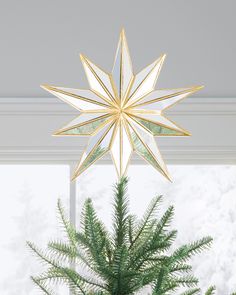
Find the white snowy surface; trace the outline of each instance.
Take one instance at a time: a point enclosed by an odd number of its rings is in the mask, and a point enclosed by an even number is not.
[[[45,247],[49,239],[60,236],[56,208],[57,199],[60,197],[64,204],[68,204],[69,188],[69,169],[67,166],[25,165],[7,165],[9,166],[0,165],[0,196],[1,200],[0,215],[0,295],[36,295],[43,294],[33,284],[30,279],[30,275],[39,274],[44,269],[42,265],[26,246],[26,241],[28,240],[43,248]],[[67,295],[69,293],[62,289],[59,294]]]
[[[176,241],[176,246],[195,240],[204,236],[210,235],[214,238],[214,242],[210,250],[195,257],[192,261],[195,275],[199,278],[200,286],[205,290],[209,285],[213,284],[217,286],[217,295],[227,295],[234,290],[236,290],[236,166],[224,166],[220,165],[204,166],[183,165],[179,166],[175,165],[169,165],[169,169],[173,179],[173,183],[168,182],[149,166],[131,166],[128,174],[130,179],[129,186],[130,207],[132,212],[141,216],[153,196],[158,195],[164,195],[163,208],[165,208],[172,203],[175,208],[175,217],[172,226],[178,230],[178,237]],[[112,185],[116,180],[116,175],[112,166],[102,166],[98,165],[85,172],[78,180],[77,201],[77,212],[79,212],[84,199],[88,197],[92,198],[101,218],[109,228],[111,224],[111,215]]]

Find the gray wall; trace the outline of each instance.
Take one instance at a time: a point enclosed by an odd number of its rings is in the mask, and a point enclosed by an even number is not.
[[[138,70],[156,58],[160,53],[164,52],[168,54],[159,82],[159,86],[168,88],[186,86],[196,84],[205,84],[205,89],[195,95],[203,97],[236,97],[235,71],[236,65],[235,53],[236,45],[235,31],[236,27],[236,20],[235,16],[236,0],[212,0],[144,1],[124,0],[114,1],[108,0],[90,1],[72,0],[68,1],[56,0],[43,0],[37,1],[27,0],[15,1],[1,1],[0,16],[0,36],[1,40],[0,53],[0,97],[21,97],[46,96],[45,92],[39,88],[39,84],[46,82],[50,84],[78,87],[83,87],[87,86],[79,57],[79,51],[84,53],[107,70],[111,69],[119,32],[122,26],[125,27],[135,69]]]

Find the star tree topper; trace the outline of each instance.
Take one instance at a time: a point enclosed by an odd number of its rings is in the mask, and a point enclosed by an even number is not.
[[[119,177],[123,176],[126,172],[132,153],[135,152],[155,168],[163,175],[170,180],[169,174],[155,141],[155,136],[189,136],[190,134],[165,117],[162,112],[190,94],[195,92],[202,88],[202,86],[197,86],[185,88],[171,89],[154,89],[162,66],[166,55],[160,57],[134,76],[128,47],[124,30],[121,33],[111,75],[96,65],[83,55],[80,55],[91,90],[66,88],[46,85],[42,85],[43,88],[80,111],[80,115],[54,134],[54,135],[65,136],[71,135],[76,136],[92,136],[73,175],[73,180],[105,154],[110,151],[114,163]]]

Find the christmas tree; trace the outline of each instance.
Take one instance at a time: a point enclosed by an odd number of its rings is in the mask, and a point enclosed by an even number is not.
[[[48,242],[47,252],[42,251],[30,242],[27,244],[47,267],[46,271],[40,275],[31,279],[46,294],[53,295],[53,283],[60,283],[67,284],[73,294],[101,294],[123,295],[134,294],[148,286],[152,289],[151,294],[156,295],[173,294],[180,290],[182,295],[199,294],[201,290],[197,286],[199,281],[192,273],[192,268],[189,261],[193,255],[198,254],[209,247],[212,241],[212,237],[205,237],[199,240],[172,250],[177,231],[169,228],[174,214],[174,209],[171,205],[160,218],[157,213],[162,197],[158,196],[152,200],[142,219],[138,219],[128,211],[127,185],[127,178],[123,178],[115,185],[114,192],[113,215],[113,229],[110,233],[98,218],[90,198],[86,200],[83,208],[81,226],[79,231],[66,219],[62,204],[58,200],[58,210],[62,224],[67,236],[67,242],[55,241]],[[204,294],[209,295],[214,294],[215,288],[211,286]]]

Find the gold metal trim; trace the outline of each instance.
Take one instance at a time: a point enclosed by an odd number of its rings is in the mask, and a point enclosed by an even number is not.
[[[110,114],[104,114],[106,115],[99,116],[93,119],[85,121],[85,122],[73,125],[73,126],[65,128],[62,128],[56,131],[53,135],[54,136],[90,136],[95,134],[104,126],[109,123],[112,119],[112,115]],[[87,133],[79,134],[61,134],[67,131],[75,129],[89,124],[97,121],[104,118],[108,118],[98,126],[96,128],[93,132],[86,134]],[[86,113],[82,113],[77,117],[83,116]],[[69,122],[68,123],[67,125],[74,121],[76,119],[74,119]]]
[[[160,168],[160,171],[149,161],[143,157],[141,153],[139,152],[134,148],[136,153],[147,162],[152,165],[155,169],[162,173],[170,182],[171,180],[171,179],[166,166],[164,162],[163,158],[158,148],[157,148],[160,154],[160,156],[163,161],[165,170],[163,170],[159,163],[158,159],[156,157],[153,153],[152,151],[146,144],[143,140],[142,138],[132,125],[128,122],[129,126],[133,131],[145,147],[151,155],[155,160]],[[154,138],[153,139],[154,141]]]
[[[160,57],[153,62],[147,66],[137,74],[135,76],[134,80],[136,79],[137,75],[146,69],[153,64],[154,64],[153,68],[150,71],[140,83],[129,97],[128,100],[132,99],[132,98],[141,86],[153,72],[155,70],[159,63],[160,63],[160,67],[156,76],[154,82],[152,86],[152,90],[149,91],[145,96],[151,92],[152,92],[154,88],[160,73],[162,67],[165,59],[166,58],[166,54],[162,54]],[[140,99],[138,99],[134,101],[134,103],[139,100]],[[129,107],[129,104],[126,106]],[[132,102],[131,103],[132,105]]]
[[[132,119],[138,124],[144,128],[151,134],[156,137],[171,136],[173,137],[178,136],[189,136],[191,135],[188,131],[183,129],[177,125],[174,121],[172,121],[168,118],[162,114],[161,115],[161,116],[169,121],[177,127],[178,128],[174,128],[169,126],[162,123],[160,123],[154,120],[150,120],[140,116],[133,114],[128,114],[128,116]],[[153,134],[153,132],[146,127],[141,123],[134,118],[138,118],[144,121],[152,123],[158,126],[164,127],[174,131],[179,132],[179,134],[172,135],[170,134],[163,134],[157,135]]]
[[[198,91],[204,87],[205,86],[194,86],[190,87],[186,87],[185,86],[186,90],[180,91],[179,92],[168,95],[158,98],[142,103],[136,104],[131,106],[134,108],[140,107],[141,106],[150,104],[171,98],[177,96],[184,94],[186,94],[186,96],[185,96],[179,100],[175,103],[172,104],[168,107],[164,108],[164,110],[168,109],[174,105],[176,104],[183,99],[184,99],[189,95]],[[146,97],[146,95],[141,98],[142,99]],[[165,90],[172,90],[170,89],[162,89]],[[161,88],[160,90],[162,90]]]
[[[132,62],[131,60],[130,53],[126,37],[124,27],[121,31],[115,56],[114,62],[113,63],[112,74],[113,76],[115,65],[116,65],[116,61],[118,57],[120,50],[120,71],[119,69],[120,75],[120,80],[118,93],[117,93],[119,98],[118,100],[120,104],[120,106],[121,108],[124,104],[126,100],[127,94],[129,90],[131,84],[134,78]],[[127,54],[129,66],[129,68],[132,74],[131,78],[128,85],[127,84],[127,88],[124,93],[124,81],[123,72],[124,74],[123,67],[123,55],[125,51]],[[113,84],[115,84],[114,82],[114,78],[113,80]],[[118,88],[116,87],[115,87],[116,89]],[[120,93],[120,97],[119,95]]]
[[[68,91],[64,91],[60,89],[57,88],[57,86],[55,86],[43,84],[41,87],[42,88],[50,92],[52,91],[55,92],[66,95],[72,97],[77,98],[75,99],[82,100],[88,102],[92,104],[99,105],[105,108],[109,108],[110,107],[109,104],[105,104],[105,101],[104,104],[98,101],[96,101],[92,99],[77,95],[72,93]],[[74,106],[65,99],[64,99],[60,97],[60,99],[64,101],[69,104],[71,104],[75,109],[75,106]],[[93,91],[90,92],[92,92],[96,95],[100,97],[101,99],[105,99]],[[88,90],[86,89],[74,89],[77,90]],[[81,109],[81,111],[85,111],[83,110]]]
[[[84,66],[85,63],[87,66],[93,74],[96,79],[108,96],[111,100],[111,104],[112,102],[114,105],[115,99],[101,79],[94,70],[90,64],[92,64],[94,65],[101,71],[106,75],[108,76],[110,82],[112,80],[111,75],[107,73],[102,69],[98,66],[96,65],[85,56],[81,54],[80,55],[81,60]],[[91,88],[93,88],[90,82],[90,80],[87,74],[86,69],[85,70],[86,75],[88,79],[88,83],[89,82]]]
[[[94,151],[100,144],[101,143],[112,128],[114,126],[115,122],[113,121],[110,126],[109,125],[107,129],[104,133],[88,154],[83,162],[82,161],[83,156],[89,145],[89,142],[85,150],[82,155],[78,165],[77,166],[72,177],[72,182],[76,178],[82,173],[86,170],[94,163],[98,160],[105,154],[108,152],[109,152],[109,144],[106,150],[96,159],[89,164],[86,168],[80,170],[80,168],[82,164]]]

